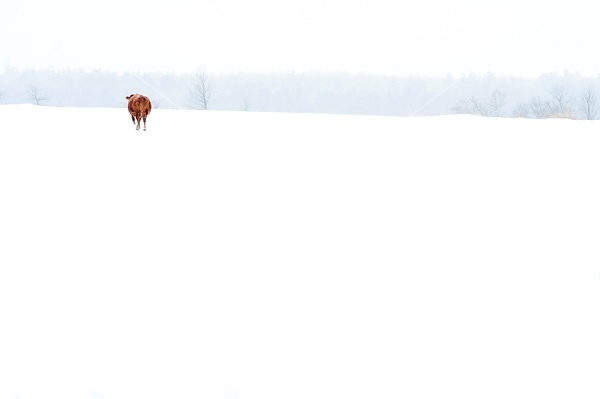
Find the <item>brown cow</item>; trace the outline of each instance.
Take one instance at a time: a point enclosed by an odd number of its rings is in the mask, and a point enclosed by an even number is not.
[[[146,121],[147,115],[151,112],[152,106],[149,98],[140,94],[132,94],[125,97],[128,101],[128,110],[131,116],[133,122],[136,126],[136,130],[140,130],[140,123],[143,119],[144,125],[143,131],[147,130],[146,129]]]

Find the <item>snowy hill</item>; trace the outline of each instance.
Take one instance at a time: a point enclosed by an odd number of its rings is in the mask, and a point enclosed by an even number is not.
[[[461,116],[411,118],[155,110],[149,115],[147,132],[135,131],[126,109],[63,108],[5,105],[0,112],[0,399],[234,398],[238,399],[429,398],[598,398],[600,368],[600,123],[583,121],[498,119]]]

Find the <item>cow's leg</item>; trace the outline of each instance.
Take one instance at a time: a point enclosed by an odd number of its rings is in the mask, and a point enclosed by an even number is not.
[[[136,121],[135,123],[135,119],[134,115],[131,115],[131,118],[134,125],[135,125]]]
[[[146,120],[147,116],[145,114],[143,117],[143,121],[144,125],[143,130],[146,131]]]
[[[138,113],[138,115],[136,115],[136,122],[137,120],[136,130],[139,130],[140,129],[140,125],[141,117]]]

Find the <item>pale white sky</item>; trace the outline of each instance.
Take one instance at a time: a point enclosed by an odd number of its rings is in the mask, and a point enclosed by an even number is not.
[[[530,75],[567,70],[595,76],[599,70],[595,30],[596,18],[587,1],[507,0],[500,2],[484,2],[476,0],[435,1],[429,0],[245,0],[194,1],[174,0],[162,2],[108,0],[95,2],[67,0],[41,1],[14,0],[3,5],[0,17],[0,68],[8,64],[18,67],[75,67],[145,71],[193,71],[202,66],[211,72],[294,71],[316,70],[429,75],[484,73]]]

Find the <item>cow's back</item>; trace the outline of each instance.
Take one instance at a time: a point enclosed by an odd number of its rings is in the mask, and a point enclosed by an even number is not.
[[[148,97],[139,94],[135,94],[125,97],[129,100],[128,103],[128,110],[132,115],[136,114],[142,116],[148,115],[151,111],[152,107],[151,102]]]

